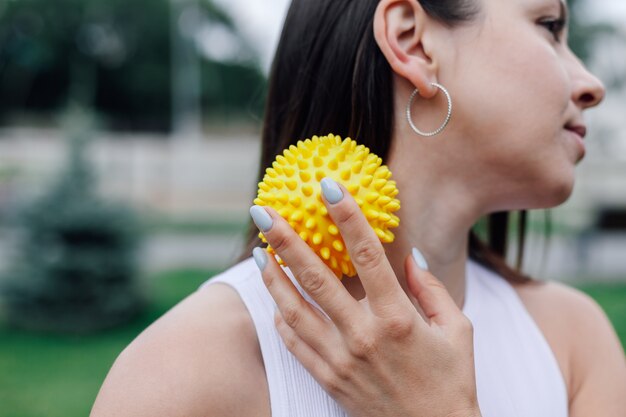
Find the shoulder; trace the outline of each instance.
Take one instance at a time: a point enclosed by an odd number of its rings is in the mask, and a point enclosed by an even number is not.
[[[558,324],[565,330],[571,330],[564,327],[565,321],[571,323],[582,319],[586,321],[591,320],[596,324],[606,318],[602,309],[595,300],[585,293],[575,288],[559,282],[553,281],[537,281],[525,284],[514,284],[514,288],[531,314],[540,316],[541,322],[547,324]]]
[[[191,294],[143,331],[116,359],[100,390],[92,411],[91,417],[110,416],[205,416],[210,409],[213,416],[252,415],[261,415],[260,410],[268,409],[265,415],[269,415],[269,403],[263,394],[267,392],[265,373],[255,329],[245,306],[234,289],[224,284],[216,284],[205,287]],[[249,394],[242,397],[242,391]]]
[[[606,408],[606,404],[621,404],[625,407],[622,393],[626,387],[626,364],[621,344],[613,327],[600,305],[586,293],[562,283],[550,281],[513,285],[528,311],[542,332],[556,356],[567,384],[572,417],[595,414],[600,409],[608,411],[604,415],[613,415]],[[606,403],[600,406],[601,401]]]
[[[601,336],[601,342],[608,343],[619,342],[616,334],[602,307],[589,295],[580,290],[560,282],[552,281],[537,281],[529,284],[515,284],[514,287],[531,316],[539,319],[539,325],[547,327],[558,336],[561,341],[566,342],[569,352],[573,355],[579,353],[584,343],[580,339],[582,335],[593,336]]]

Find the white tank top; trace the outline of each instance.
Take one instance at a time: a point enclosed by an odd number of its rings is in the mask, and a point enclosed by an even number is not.
[[[568,399],[565,382],[555,357],[542,333],[527,311],[513,287],[503,278],[473,260],[468,258],[466,270],[466,297],[462,311],[472,322],[474,329],[475,368],[478,400],[483,417],[566,417],[568,413]],[[256,329],[267,377],[272,417],[343,417],[347,415],[288,350],[274,326],[273,319],[276,304],[262,281],[261,275],[253,259],[249,258],[205,282],[200,288],[215,283],[226,283],[237,291],[247,308]],[[317,303],[303,291],[289,269],[285,267],[285,271],[305,299],[317,307]]]

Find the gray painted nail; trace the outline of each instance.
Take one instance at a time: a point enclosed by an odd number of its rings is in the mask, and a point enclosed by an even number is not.
[[[420,251],[416,248],[412,248],[412,256],[417,266],[423,270],[428,270],[428,265],[424,257]]]
[[[273,224],[272,218],[263,207],[257,205],[253,205],[250,209],[250,214],[254,222],[257,226],[262,232],[266,232],[270,230]]]
[[[260,271],[263,272],[265,268],[267,265],[268,260],[266,251],[262,248],[258,247],[255,247],[252,252],[253,257]]]
[[[343,196],[343,192],[335,181],[328,177],[326,177],[321,180],[321,185],[323,194],[327,201],[332,204],[335,204],[342,200]]]

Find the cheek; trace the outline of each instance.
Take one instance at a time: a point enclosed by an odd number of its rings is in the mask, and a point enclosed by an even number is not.
[[[501,146],[504,142],[511,151],[520,152],[528,152],[528,144],[549,145],[549,141],[555,141],[565,123],[564,114],[569,102],[570,88],[567,72],[553,47],[535,34],[533,38],[527,34],[518,33],[485,45],[477,49],[466,65],[462,74],[457,74],[458,103],[460,127],[482,142],[486,138],[491,138],[494,145]]]
[[[572,191],[574,166],[563,142],[562,131],[571,93],[570,82],[565,68],[554,47],[538,36],[526,33],[511,36],[480,48],[471,56],[466,56],[468,65],[462,65],[463,71],[454,76],[456,92],[457,127],[469,145],[468,153],[472,153],[472,160],[489,169],[482,171],[501,179],[507,178],[503,193],[511,190],[512,194],[504,199],[509,202],[514,201],[522,207],[551,207],[565,201]]]

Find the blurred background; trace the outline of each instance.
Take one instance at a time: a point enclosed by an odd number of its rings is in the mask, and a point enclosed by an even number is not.
[[[0,0],[0,417],[52,416],[87,416],[106,373],[121,350],[147,326],[205,281],[231,264],[241,250],[250,205],[255,194],[260,132],[269,69],[289,0]],[[530,212],[524,269],[539,279],[562,281],[584,290],[602,305],[626,345],[626,127],[623,122],[626,108],[626,4],[621,0],[570,0],[573,16],[570,39],[572,48],[608,87],[604,105],[587,113],[589,128],[586,157],[578,167],[575,191],[567,203],[555,209]],[[512,264],[517,251],[514,235],[508,249]]]

